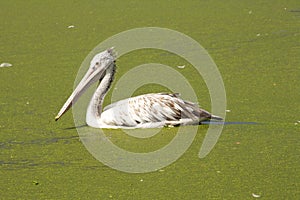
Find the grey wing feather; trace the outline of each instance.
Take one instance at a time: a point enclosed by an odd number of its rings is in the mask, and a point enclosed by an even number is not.
[[[191,119],[194,121],[209,119],[211,118],[211,114],[203,109],[199,108],[197,104],[187,101],[182,100],[179,96],[179,94],[157,93],[159,94],[151,94],[139,96],[140,98],[136,99],[132,99],[132,105],[137,106],[135,114],[140,118],[142,122],[156,121],[171,121],[183,119]]]
[[[104,111],[109,110],[113,111],[115,117],[114,123],[118,125],[135,126],[150,123],[164,122],[166,125],[170,123],[175,124],[179,124],[183,123],[182,120],[193,122],[193,124],[197,124],[201,121],[210,119],[214,116],[208,112],[200,108],[197,104],[187,101],[181,99],[179,94],[157,93],[151,94],[147,94],[129,98],[119,101],[108,106],[104,108]]]

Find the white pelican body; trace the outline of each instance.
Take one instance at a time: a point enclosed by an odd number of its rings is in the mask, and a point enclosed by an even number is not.
[[[102,113],[102,105],[104,98],[110,87],[115,73],[115,56],[112,48],[98,54],[92,59],[89,70],[59,112],[55,119],[58,120],[78,99],[83,92],[92,84],[100,79],[100,83],[93,96],[88,107],[86,117],[86,121],[89,126],[97,128],[154,128],[166,126],[187,125],[197,125],[202,121],[213,119],[222,120],[222,118],[217,116],[212,115],[208,112],[200,108],[196,104],[181,99],[178,94],[154,93],[137,96],[122,100],[107,106]]]

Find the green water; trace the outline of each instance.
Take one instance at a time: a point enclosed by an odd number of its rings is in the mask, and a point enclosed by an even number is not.
[[[41,1],[1,1],[0,3],[1,10],[0,14],[1,30],[0,62],[13,63],[12,67],[0,69],[0,199],[252,199],[254,194],[263,199],[300,199],[299,145],[300,114],[300,83],[300,4],[299,0],[281,1],[162,1]],[[200,43],[209,53],[217,65],[222,75],[226,89],[228,111],[226,121],[233,122],[258,122],[259,124],[236,124],[226,125],[218,142],[211,153],[202,160],[197,157],[208,126],[201,126],[190,148],[175,162],[159,171],[141,174],[130,174],[111,169],[93,158],[80,141],[76,129],[67,129],[74,126],[72,112],[67,113],[59,122],[54,122],[54,117],[72,90],[74,81],[81,62],[96,45],[110,36],[130,28],[153,26],[173,29],[188,35]],[[118,62],[118,70],[117,79],[128,70],[147,61],[159,62],[172,66],[186,64],[184,75],[189,77],[203,107],[209,108],[210,102],[207,90],[203,81],[194,79],[193,71],[181,58],[161,56],[161,52],[146,50],[123,56]],[[168,143],[176,134],[177,128],[163,130],[163,134],[159,134],[152,138],[143,140],[129,137],[118,130],[106,132],[115,144],[134,152],[149,152],[161,147]],[[161,88],[154,86],[140,88],[136,93],[155,92]],[[186,127],[187,135],[190,127]],[[67,27],[74,24],[74,28]]]

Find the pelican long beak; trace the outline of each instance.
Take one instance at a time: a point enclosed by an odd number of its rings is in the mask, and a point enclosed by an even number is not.
[[[76,103],[76,102],[83,93],[95,82],[101,78],[104,74],[106,69],[112,64],[115,64],[111,62],[103,62],[105,63],[97,62],[92,62],[90,67],[85,75],[73,92],[67,100],[55,118],[56,122],[65,112],[67,112],[72,105]],[[110,53],[108,49],[107,51]]]

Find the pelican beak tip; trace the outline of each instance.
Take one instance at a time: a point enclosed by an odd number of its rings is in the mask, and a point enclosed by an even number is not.
[[[61,117],[57,116],[55,117],[55,121],[56,121]]]

